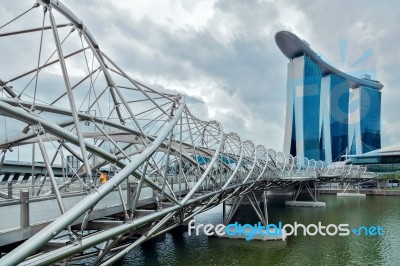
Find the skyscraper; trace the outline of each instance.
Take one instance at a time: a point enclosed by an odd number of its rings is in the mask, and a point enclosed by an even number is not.
[[[284,151],[293,155],[317,160],[336,161],[342,160],[346,153],[358,154],[380,148],[380,117],[382,84],[367,78],[357,78],[342,72],[333,67],[324,61],[312,50],[307,42],[301,40],[295,35],[286,31],[277,32],[275,37],[277,45],[290,60],[288,64],[287,83],[287,98]]]
[[[320,158],[320,138],[319,133],[320,129],[319,124],[320,101],[321,81],[322,73],[320,67],[306,55],[302,55],[293,59],[288,65],[287,98],[285,137],[284,151],[292,154],[300,154],[308,158]]]
[[[381,117],[380,113],[381,105],[381,91],[365,86],[361,86],[350,91],[350,108],[354,109],[350,116],[350,122],[348,140],[350,150],[350,154],[360,154],[381,148],[380,129]]]
[[[345,80],[333,74],[323,76],[321,83],[321,94],[320,103],[321,107],[320,118],[320,122],[321,130],[320,130],[322,149],[320,160],[333,161],[338,161],[348,148],[348,125],[349,117],[348,119],[349,101],[349,83]]]

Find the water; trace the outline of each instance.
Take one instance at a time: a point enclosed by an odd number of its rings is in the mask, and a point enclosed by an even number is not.
[[[149,241],[133,250],[120,261],[117,265],[215,265],[400,265],[400,197],[388,197],[346,198],[338,198],[334,195],[321,195],[318,199],[327,203],[326,208],[285,207],[284,205],[272,203],[268,205],[270,223],[275,223],[279,221],[292,224],[296,221],[306,225],[312,223],[335,224],[348,223],[350,227],[379,225],[384,228],[385,236],[358,236],[351,234],[345,237],[337,236],[291,236],[284,242],[267,242],[224,239],[202,235],[198,236],[189,236],[185,228],[176,229],[157,239]],[[222,206],[219,206],[196,217],[196,223],[221,223]],[[242,222],[250,222],[254,223],[257,219],[248,206],[240,209],[240,214],[236,219]]]

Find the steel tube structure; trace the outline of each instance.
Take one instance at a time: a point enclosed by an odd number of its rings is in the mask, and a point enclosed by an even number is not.
[[[47,265],[53,263],[67,264],[84,257],[96,265],[108,265],[119,259],[128,251],[145,241],[185,223],[198,214],[229,200],[235,202],[225,222],[229,222],[244,197],[248,198],[263,222],[267,223],[266,205],[262,211],[254,191],[261,192],[266,203],[265,190],[322,179],[358,180],[369,176],[365,169],[331,165],[285,154],[264,147],[233,133],[225,133],[221,124],[216,121],[205,121],[193,115],[183,95],[156,90],[139,82],[106,54],[80,19],[68,8],[58,0],[39,0],[17,20],[0,21],[0,34],[1,56],[24,53],[25,63],[12,68],[0,62],[0,146],[3,164],[14,155],[13,150],[39,145],[40,154],[32,153],[32,169],[37,169],[38,162],[46,170],[42,177],[35,175],[35,170],[27,176],[33,199],[53,198],[62,215],[54,219],[24,242],[1,258],[0,265]],[[31,44],[34,33],[53,40],[44,47],[42,42],[35,46],[40,53],[30,52],[8,43],[13,38]],[[117,195],[115,212],[99,218],[92,215],[107,196],[113,193]],[[77,205],[67,208],[64,200],[70,188],[78,188],[79,195],[87,194]],[[4,201],[19,201],[10,182],[8,194],[0,193]],[[63,178],[57,177],[53,168],[59,161],[63,167]],[[130,189],[126,199],[122,196],[125,183],[136,188],[133,193]],[[98,182],[100,172],[109,174],[105,184]],[[140,206],[141,194],[147,193],[145,210]],[[37,14],[38,21],[25,15]],[[16,179],[6,176],[16,184],[22,181]],[[34,64],[29,71],[22,68]],[[25,228],[30,227],[29,220],[24,223]],[[50,25],[45,25],[47,15]]]

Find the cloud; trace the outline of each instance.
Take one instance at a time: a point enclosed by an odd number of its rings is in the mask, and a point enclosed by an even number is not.
[[[188,94],[188,104],[193,114],[206,120],[215,119],[221,121],[226,132],[238,131],[244,139],[252,139],[255,143],[282,150],[283,143],[286,96],[286,69],[288,61],[276,46],[274,36],[277,31],[290,30],[308,42],[314,50],[319,51],[340,68],[346,71],[374,69],[377,77],[385,86],[382,92],[382,138],[384,146],[398,143],[397,133],[400,129],[397,117],[399,110],[397,102],[397,80],[400,58],[395,44],[398,43],[400,10],[393,6],[397,2],[353,1],[315,1],[311,3],[303,1],[233,1],[221,0],[199,1],[112,1],[108,0],[90,1],[69,0],[65,2],[90,30],[103,51],[135,78],[157,89]],[[340,39],[348,39],[345,65],[341,66]],[[373,52],[372,56],[352,69],[352,65],[368,48]],[[0,15],[8,16],[17,9],[13,4],[4,4],[0,9]],[[11,66],[18,64],[10,59]]]
[[[207,105],[208,111],[207,116],[201,115],[202,119],[218,119],[224,122],[224,114],[231,114],[246,122],[246,126],[243,131],[244,137],[265,145],[281,149],[283,141],[281,133],[270,132],[270,125],[279,131],[283,130],[284,121],[286,61],[274,43],[274,33],[284,26],[278,19],[279,13],[273,3],[266,2],[216,1],[204,15],[208,21],[199,25],[189,20],[179,27],[176,23],[162,23],[150,13],[138,17],[118,16],[112,15],[119,12],[118,7],[96,10],[107,22],[108,28],[99,29],[95,27],[93,32],[95,36],[108,36],[104,39],[97,38],[103,50],[109,54],[133,76],[154,85],[158,84],[202,99]],[[231,123],[223,127],[229,131],[236,131],[238,123]],[[251,129],[255,121],[259,121],[257,130]],[[89,28],[93,18],[92,14],[89,21],[85,21]],[[264,136],[277,135],[272,139]],[[125,9],[122,14],[131,13]],[[194,10],[186,8],[187,13]],[[112,41],[119,39],[118,44]]]

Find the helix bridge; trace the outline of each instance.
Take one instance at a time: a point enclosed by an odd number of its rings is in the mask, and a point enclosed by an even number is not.
[[[14,4],[19,13],[11,14],[6,12],[0,19],[0,132],[0,172],[7,169],[8,157],[22,151],[23,156],[33,156],[24,175],[13,183],[0,180],[0,211],[1,215],[0,240],[3,254],[0,265],[30,265],[69,264],[88,257],[92,265],[109,265],[120,259],[129,251],[146,241],[186,223],[196,215],[225,202],[247,197],[256,201],[256,192],[304,185],[309,189],[314,182],[358,182],[375,177],[362,166],[337,165],[282,153],[255,143],[233,132],[225,132],[219,121],[205,121],[191,112],[186,96],[167,89],[154,89],[132,73],[128,73],[103,50],[82,20],[59,0],[41,0]],[[100,175],[107,175],[107,182],[100,182]],[[118,52],[118,40],[114,45]],[[108,27],[105,22],[100,27]]]

